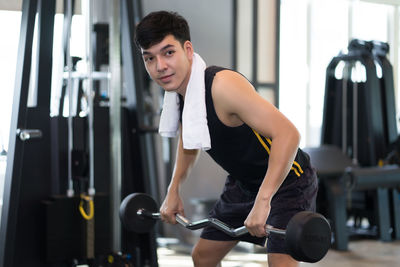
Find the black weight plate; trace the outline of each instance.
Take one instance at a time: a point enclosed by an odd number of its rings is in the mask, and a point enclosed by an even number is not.
[[[291,256],[298,261],[309,262],[313,263],[322,259],[328,251],[331,245],[331,228],[326,218],[319,214],[307,211],[303,211],[298,213],[290,220],[286,230],[286,237],[285,239],[286,247]]]
[[[150,196],[146,194],[142,193],[133,193],[124,198],[120,206],[119,214],[121,222],[126,229],[133,232],[138,233],[146,233],[150,231],[153,227],[156,222],[156,219],[139,215],[136,213],[140,209],[144,209],[152,213],[158,212],[158,206],[154,199]]]

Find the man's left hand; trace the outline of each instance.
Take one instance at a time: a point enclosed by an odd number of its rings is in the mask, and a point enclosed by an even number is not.
[[[267,235],[266,228],[266,222],[270,212],[270,205],[269,201],[267,201],[260,199],[256,199],[252,209],[246,219],[244,223],[250,234],[250,235],[259,237],[263,237]]]

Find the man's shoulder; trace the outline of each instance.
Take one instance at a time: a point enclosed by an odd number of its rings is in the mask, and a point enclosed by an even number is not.
[[[206,88],[210,89],[215,86],[215,78],[217,75],[220,76],[220,74],[226,70],[230,70],[228,69],[223,67],[217,66],[210,66],[205,69],[205,80]]]
[[[205,71],[206,78],[207,80],[207,76],[211,76],[213,77],[217,75],[218,73],[218,76],[234,76],[239,78],[239,79],[243,78],[247,80],[247,78],[242,74],[232,69],[224,67],[218,66],[212,65],[214,66],[208,66]]]
[[[215,74],[221,71],[225,70],[229,70],[229,69],[224,67],[212,65],[213,66],[208,66],[205,70],[205,74],[208,75],[216,76],[215,75]]]
[[[206,68],[205,73],[205,79],[212,83],[215,78],[216,77],[221,78],[219,77],[223,77],[227,75],[237,74],[237,72],[231,69],[225,67],[215,66],[210,66]]]
[[[213,90],[213,95],[219,94],[223,98],[227,96],[224,94],[230,94],[236,91],[241,91],[244,86],[251,86],[248,80],[240,73],[231,69],[223,67],[214,66],[207,67],[205,74],[205,81],[207,90]]]

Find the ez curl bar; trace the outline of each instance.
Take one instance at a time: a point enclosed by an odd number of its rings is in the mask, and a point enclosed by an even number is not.
[[[287,251],[292,257],[298,261],[309,262],[313,263],[319,261],[325,256],[331,245],[331,229],[329,224],[325,217],[320,214],[307,211],[303,211],[294,215],[288,223],[286,230],[276,228],[268,226],[266,229],[267,237],[272,234],[276,234],[280,235],[284,238]],[[154,199],[149,195],[142,193],[134,193],[129,195],[121,202],[119,215],[124,227],[128,230],[137,233],[146,233],[150,231],[161,216],[158,212],[158,206]],[[179,224],[190,230],[195,230],[203,228],[207,226],[211,226],[233,237],[237,237],[248,233],[247,227],[243,226],[237,228],[233,228],[218,219],[212,218],[208,218],[192,222],[180,214],[176,214],[176,219]]]

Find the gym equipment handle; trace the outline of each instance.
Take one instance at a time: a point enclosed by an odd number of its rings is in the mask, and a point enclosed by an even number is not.
[[[229,226],[223,222],[217,219],[213,218],[207,218],[192,222],[180,214],[176,214],[176,218],[177,222],[186,228],[190,230],[197,230],[205,227],[210,225],[217,229],[218,229],[231,236],[236,237],[241,236],[248,233],[247,227],[243,226],[237,228],[233,228]],[[152,213],[144,209],[140,209],[137,211],[137,215],[142,216],[149,217],[153,219],[161,219],[160,213]],[[285,235],[286,231],[281,229],[275,228],[268,225],[266,229],[267,234],[273,233],[276,234]]]
[[[21,141],[26,141],[30,139],[37,138],[41,138],[42,136],[42,131],[38,129],[18,129],[17,131],[17,135],[18,135]]]

